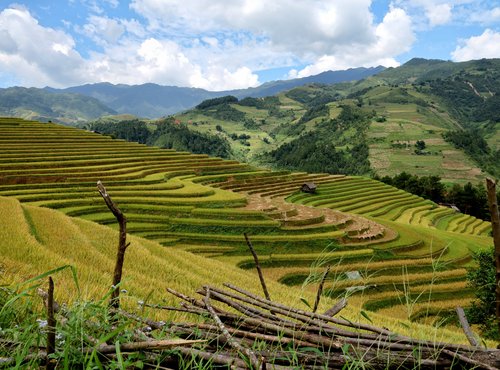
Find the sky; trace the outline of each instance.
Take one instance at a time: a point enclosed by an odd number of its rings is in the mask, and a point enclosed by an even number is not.
[[[68,87],[87,83],[108,82],[115,84],[138,84],[149,83],[201,88],[216,91],[257,86],[268,81],[304,77],[329,70],[377,66],[395,67],[415,57],[458,61],[500,57],[500,0],[205,0],[24,0],[12,1],[0,0],[0,87],[18,86],[35,87]]]

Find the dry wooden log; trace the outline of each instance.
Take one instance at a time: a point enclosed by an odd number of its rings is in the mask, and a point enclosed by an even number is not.
[[[220,319],[215,311],[212,307],[210,303],[210,291],[208,288],[206,291],[206,295],[204,299],[205,304],[207,309],[216,323],[219,327],[227,341],[230,345],[238,351],[245,355],[249,360],[251,364],[254,369],[260,369],[261,367],[259,361],[253,352],[247,348],[244,347],[233,338],[231,336]]]
[[[101,181],[97,181],[97,186],[99,193],[104,200],[108,208],[116,218],[119,224],[119,237],[117,254],[113,278],[112,288],[113,288],[110,300],[110,307],[114,309],[118,309],[120,305],[119,296],[120,292],[120,288],[119,286],[121,282],[124,260],[126,249],[131,244],[126,242],[126,226],[127,220],[125,216],[113,201],[103,185]]]
[[[205,308],[205,304],[203,302],[192,297],[187,296],[170,288],[166,288],[167,292],[183,300],[188,302],[194,306],[201,308]]]
[[[280,309],[289,313],[292,313],[311,318],[316,319],[322,320],[336,324],[353,328],[358,329],[369,331],[379,334],[384,334],[393,337],[398,335],[386,329],[376,327],[371,325],[356,323],[351,322],[343,319],[339,319],[332,317],[316,313],[312,313],[297,309],[292,308],[269,300],[265,300],[231,284],[225,282],[224,286],[225,286],[251,298],[260,303],[264,303],[272,309]]]
[[[290,338],[282,335],[279,336],[275,335],[264,334],[256,332],[252,332],[247,330],[241,330],[232,328],[226,326],[226,328],[231,335],[233,336],[263,341],[271,343],[278,343],[281,345],[285,344],[289,344],[294,346],[311,347],[316,347],[317,344],[309,342],[294,338]],[[174,333],[176,328],[187,328],[191,329],[191,330],[195,328],[205,330],[209,332],[215,333],[219,328],[214,325],[200,323],[198,324],[172,324],[171,329]]]
[[[336,323],[336,319],[328,316],[308,312],[277,304],[270,305],[268,301],[258,298],[257,299],[240,296],[212,287],[209,289],[211,289],[217,292],[242,301],[253,304],[260,307],[274,310],[275,313],[284,315],[302,322],[311,327],[309,329],[320,332],[323,331],[327,332],[333,335],[338,335],[354,337],[361,337],[369,339],[378,339],[380,334],[372,335],[359,332],[351,332],[337,327],[333,327],[324,321],[328,321]],[[245,292],[239,288],[235,287],[230,284],[225,284],[226,286],[235,288],[235,290]],[[350,327],[358,328],[359,324],[351,323]],[[397,334],[391,334],[390,338],[396,338]],[[385,333],[386,329],[380,329]],[[342,320],[342,323],[347,322],[346,320]],[[247,292],[247,297],[251,294]]]
[[[225,304],[233,308],[246,315],[251,317],[270,320],[276,323],[278,321],[284,323],[295,324],[292,322],[268,313],[240,303],[237,303],[226,298],[221,294],[211,288],[212,289],[211,294],[212,298]],[[204,294],[209,287],[205,286],[197,293]],[[248,303],[250,301],[244,300]]]
[[[449,356],[449,357],[457,359],[464,363],[470,365],[475,369],[496,370],[498,370],[498,367],[494,367],[484,363],[474,360],[471,358],[460,353],[451,351],[447,349],[443,349],[441,352]]]
[[[176,349],[178,352],[186,356],[198,357],[214,364],[223,365],[228,365],[231,369],[236,368],[247,369],[247,364],[242,359],[237,358],[230,354],[226,355],[219,353],[214,353],[202,351],[197,349],[181,347]]]
[[[330,327],[325,327],[323,323],[316,320],[308,321],[309,324],[315,324],[320,328],[324,330],[336,329],[338,335],[376,340],[380,340],[383,335],[386,341],[402,343],[423,347],[434,348],[432,347],[446,348],[450,350],[459,350],[473,352],[478,350],[475,348],[463,345],[458,345],[447,343],[418,340],[411,338],[399,335],[383,328],[379,328],[369,325],[350,322],[346,320],[341,320],[323,315],[304,311],[288,307],[271,301],[267,301],[227,282],[225,286],[249,297],[253,299],[255,305],[265,304],[264,307],[270,307],[277,312],[285,314],[290,317],[296,318],[303,321],[305,317],[327,321],[332,323],[357,329],[367,330],[379,334],[375,337],[363,333],[342,331],[337,328]],[[230,296],[234,298],[238,299],[241,297],[234,295]],[[218,291],[228,295],[230,293],[218,290]]]
[[[143,318],[139,316],[126,311],[120,309],[116,312],[130,319],[143,323],[147,325],[153,329],[161,329],[167,324],[164,322],[158,322],[147,318]]]

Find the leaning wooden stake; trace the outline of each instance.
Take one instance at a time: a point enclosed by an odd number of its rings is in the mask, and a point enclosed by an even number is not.
[[[125,252],[130,243],[126,244],[126,217],[120,210],[112,200],[110,196],[107,192],[100,180],[97,184],[98,191],[104,200],[107,206],[116,218],[119,224],[120,229],[119,234],[119,239],[117,255],[113,278],[113,289],[110,300],[110,308],[118,309],[120,305],[119,297],[120,291],[119,285],[121,281]]]
[[[258,259],[258,257],[254,249],[252,244],[249,239],[246,233],[244,233],[244,236],[247,244],[253,256],[258,273],[259,277],[264,293],[265,296],[267,300],[271,300],[262,272]]]
[[[476,347],[480,346],[474,335],[471,329],[467,319],[464,311],[462,307],[459,306],[455,308],[459,319],[459,321],[466,336],[468,340],[472,346]]]
[[[47,343],[46,350],[48,359],[46,369],[55,369],[55,363],[48,357],[55,352],[56,332],[56,322],[54,314],[54,285],[52,277],[49,277],[49,283],[47,299]]]
[[[328,265],[323,275],[319,285],[315,301],[313,311],[311,312],[315,313],[316,312],[320,301],[323,288],[325,281],[330,270],[330,265]]]
[[[498,206],[496,194],[496,182],[488,177],[486,180],[488,200],[490,213],[491,217],[491,222],[494,242],[495,250],[496,276],[496,311],[497,323],[500,331],[500,219]]]

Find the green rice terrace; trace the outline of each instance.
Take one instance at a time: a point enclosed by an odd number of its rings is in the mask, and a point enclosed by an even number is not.
[[[332,268],[324,292],[334,297],[349,295],[349,303],[396,317],[418,319],[424,314],[438,318],[458,305],[467,305],[473,296],[465,281],[465,269],[471,261],[471,252],[486,248],[492,244],[490,224],[368,178],[337,175],[282,172],[258,169],[242,163],[201,155],[156,148],[109,138],[98,134],[63,126],[0,117],[0,196],[20,200],[26,222],[34,227],[32,220],[37,207],[51,208],[72,216],[117,228],[116,222],[96,190],[96,182],[100,179],[128,218],[128,233],[158,242],[167,249],[186,251],[244,269],[252,269],[254,265],[242,233],[248,234],[259,256],[267,278],[296,288],[298,297],[302,289],[316,290],[317,279],[329,264]],[[317,193],[309,194],[299,191],[302,184],[312,182],[317,185]]]

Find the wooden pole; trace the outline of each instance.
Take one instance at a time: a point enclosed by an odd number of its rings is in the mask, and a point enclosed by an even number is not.
[[[477,347],[479,346],[479,344],[473,333],[471,329],[464,311],[462,307],[459,306],[455,308],[459,319],[459,321],[466,336],[469,342],[472,346]]]
[[[315,313],[316,312],[320,301],[323,288],[325,281],[330,270],[330,265],[328,265],[326,270],[325,271],[319,284],[315,301],[313,311],[311,312]]]
[[[118,309],[120,305],[119,297],[120,291],[119,285],[121,281],[125,252],[130,243],[126,244],[126,223],[127,221],[125,216],[112,200],[110,196],[107,192],[101,181],[97,181],[97,187],[99,192],[109,209],[117,219],[120,228],[119,233],[119,239],[117,255],[113,278],[113,289],[109,304],[111,308]]]
[[[496,311],[497,323],[500,331],[500,219],[498,206],[496,194],[496,181],[489,178],[486,179],[488,201],[491,218],[491,221],[493,236],[495,252],[496,276]]]
[[[47,355],[47,369],[55,369],[55,364],[53,360],[49,358],[50,355],[55,353],[56,331],[56,322],[54,314],[54,283],[52,277],[49,277],[49,282],[47,302],[47,345],[46,349]]]
[[[259,277],[266,299],[270,301],[271,300],[262,272],[258,259],[258,257],[254,249],[252,244],[249,239],[246,233],[244,233],[244,236],[247,244],[253,256],[258,273]]]

